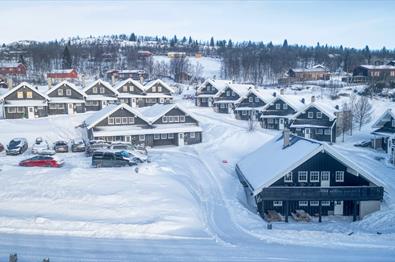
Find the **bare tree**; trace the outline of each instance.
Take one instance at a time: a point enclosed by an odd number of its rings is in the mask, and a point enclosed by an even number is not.
[[[344,142],[344,137],[347,132],[352,130],[352,124],[353,126],[352,119],[352,112],[348,103],[346,101],[342,106],[342,107],[341,111],[338,112],[337,117],[337,132],[341,134],[342,134],[342,142]]]
[[[362,126],[370,121],[373,109],[371,104],[366,96],[363,96],[359,97],[354,106],[354,116],[353,118],[356,124],[358,124],[359,130],[361,130]]]

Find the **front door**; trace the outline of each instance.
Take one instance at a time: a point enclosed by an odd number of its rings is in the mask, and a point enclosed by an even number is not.
[[[184,133],[179,133],[178,136],[178,146],[184,146]]]
[[[283,130],[284,128],[284,120],[285,119],[281,118],[279,120],[279,130]]]
[[[305,138],[309,138],[308,139],[310,138],[310,134],[311,132],[310,128],[305,128]]]
[[[35,118],[34,109],[34,107],[28,107],[28,119],[32,119]]]
[[[159,103],[162,104],[164,103],[164,99],[162,98],[160,98]]]
[[[330,171],[322,171],[321,174],[321,187],[330,187]]]
[[[74,114],[75,112],[74,113],[74,108],[72,103],[69,103],[68,106],[68,114]]]
[[[343,201],[334,201],[334,215],[343,215]]]
[[[228,104],[227,107],[228,105],[228,112],[229,114],[232,113],[232,104]]]
[[[105,108],[103,107],[107,106],[107,101],[103,100],[101,104],[102,104],[102,108]]]
[[[136,107],[137,106],[136,103],[136,98],[132,98],[132,102],[131,105],[132,107]]]

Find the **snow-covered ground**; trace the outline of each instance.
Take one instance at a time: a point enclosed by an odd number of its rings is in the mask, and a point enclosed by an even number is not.
[[[367,149],[356,149],[351,144],[369,136],[369,125],[352,137],[346,137],[346,142],[336,144],[337,148],[371,171],[387,185],[382,210],[354,223],[348,218],[325,217],[323,223],[273,223],[273,230],[266,230],[266,223],[246,206],[244,191],[237,179],[234,169],[236,162],[272,138],[277,132],[258,128],[253,132],[247,132],[247,122],[235,120],[233,116],[214,113],[212,109],[194,107],[192,102],[178,100],[200,120],[203,130],[203,143],[192,146],[151,149],[152,162],[140,165],[138,172],[133,168],[90,168],[90,159],[79,153],[69,153],[61,155],[67,163],[61,169],[43,168],[27,168],[16,166],[20,160],[29,157],[30,153],[26,152],[23,156],[0,155],[0,261],[6,260],[9,253],[17,252],[21,261],[38,261],[44,257],[50,257],[52,261],[271,261],[395,261],[395,168],[375,159],[380,153]],[[52,142],[58,139],[70,139],[80,135],[79,125],[90,113],[73,116],[55,116],[32,120],[0,120],[0,142],[5,143],[13,137],[26,137],[31,144],[40,135]],[[392,103],[375,100],[375,116],[380,115]],[[299,95],[309,98],[311,91],[301,91]],[[335,104],[341,101],[327,101]]]

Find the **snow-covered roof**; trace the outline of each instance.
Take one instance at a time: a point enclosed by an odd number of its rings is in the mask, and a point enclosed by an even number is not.
[[[0,101],[4,100],[7,96],[19,89],[23,87],[29,88],[30,89],[34,92],[46,99],[49,99],[49,97],[45,94],[42,93],[37,90],[33,86],[26,82],[23,82],[21,83],[7,92],[2,96],[0,97]]]
[[[314,107],[324,114],[332,121],[337,118],[336,113],[340,111],[339,110],[335,108],[335,107],[321,101],[316,101],[309,104],[304,108],[294,115],[294,118],[298,117],[299,115],[303,113],[307,110],[312,107]]]
[[[270,106],[274,104],[277,100],[281,100],[296,111],[297,112],[301,110],[306,106],[305,104],[301,102],[300,97],[292,95],[284,95],[278,94],[270,100],[264,107],[263,110],[265,110]]]
[[[67,97],[51,97],[49,101],[49,103],[85,103],[85,100],[83,99],[78,99]]]
[[[360,65],[360,67],[372,70],[395,70],[395,66],[391,65]]]
[[[291,70],[295,72],[327,72],[329,71],[327,67],[324,66],[319,64],[309,68],[292,68]]]
[[[114,112],[122,108],[126,110],[143,119],[144,120],[140,112],[139,112],[126,104],[122,103],[123,104],[115,105],[116,104],[109,105],[105,107],[101,110],[96,112],[85,120],[84,122],[86,126],[88,129],[92,128],[98,123],[103,120]]]
[[[47,105],[47,101],[39,100],[35,100],[26,99],[22,100],[7,100],[7,103],[3,105],[5,106],[3,107],[23,106],[45,106]]]
[[[146,84],[144,87],[145,91],[146,91],[152,87],[153,86],[157,84],[159,84],[163,86],[164,88],[168,89],[170,93],[174,93],[175,91],[175,90],[163,81],[161,79],[158,79],[151,81],[147,83]]]
[[[138,108],[141,113],[144,119],[152,123],[159,119],[160,118],[171,110],[175,108],[179,109],[187,115],[191,115],[183,107],[177,104],[160,104],[159,103],[152,105],[153,106]]]
[[[57,69],[56,70],[52,70],[52,71],[48,73],[50,74],[68,74],[72,72],[73,72],[74,69]]]
[[[384,124],[392,119],[395,119],[395,112],[390,108],[383,113],[373,125],[372,128],[379,128],[383,127]]]
[[[201,126],[181,124],[183,125],[175,124],[170,124],[172,125],[166,124],[168,125],[156,125],[155,128],[142,128],[138,126],[124,125],[126,126],[108,126],[95,128],[93,131],[94,136],[100,137],[105,136],[113,136],[132,135],[136,135],[159,134],[173,133],[186,132],[202,132]]]
[[[289,172],[290,172],[318,153],[323,151],[327,153],[355,171],[359,174],[368,179],[377,185],[383,185],[366,171],[362,169],[356,164],[339,153],[331,146],[325,143],[292,135],[290,135],[290,144],[284,147],[284,140],[283,135],[280,135],[265,144],[238,162],[236,167],[249,185],[255,196],[264,188],[269,186]]]
[[[114,101],[118,100],[117,97],[113,97],[101,95],[86,95],[86,100],[89,101],[99,101],[97,100],[102,101]]]
[[[215,95],[215,97],[218,97],[225,92],[226,89],[229,88],[236,93],[241,97],[243,97],[247,95],[250,89],[256,88],[252,85],[247,84],[243,84],[227,83],[225,87],[218,91]]]
[[[271,93],[261,89],[251,88],[244,96],[240,97],[239,102],[240,102],[244,99],[248,97],[248,95],[252,93],[253,94],[263,101],[265,103],[269,103],[272,99],[273,97]]]
[[[85,92],[91,88],[98,84],[100,84],[107,88],[111,91],[118,95],[118,91],[114,89],[111,85],[111,84],[106,81],[99,79],[93,82],[88,85],[87,86],[87,87],[83,89],[83,92]]]
[[[0,67],[5,68],[10,68],[19,67],[17,66],[21,65],[21,63],[15,62],[0,62]]]
[[[131,79],[133,78],[128,78],[128,79],[121,81],[117,82],[114,86],[114,89],[118,91],[120,88],[129,83],[138,88],[142,91],[144,91],[144,86],[138,81]]]
[[[67,81],[62,81],[51,89],[48,90],[46,94],[48,95],[50,94],[60,87],[64,85],[68,86],[69,87],[78,93],[85,97],[86,95],[81,89],[76,87],[74,84]]]
[[[232,83],[232,81],[230,80],[222,80],[210,79],[206,79],[198,88],[197,90],[198,92],[202,90],[208,83],[212,85],[214,87],[219,91],[226,87],[226,85]]]

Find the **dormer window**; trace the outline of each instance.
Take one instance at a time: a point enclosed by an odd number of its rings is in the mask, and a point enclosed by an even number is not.
[[[312,112],[308,112],[308,118],[312,119],[314,117],[314,113]]]

